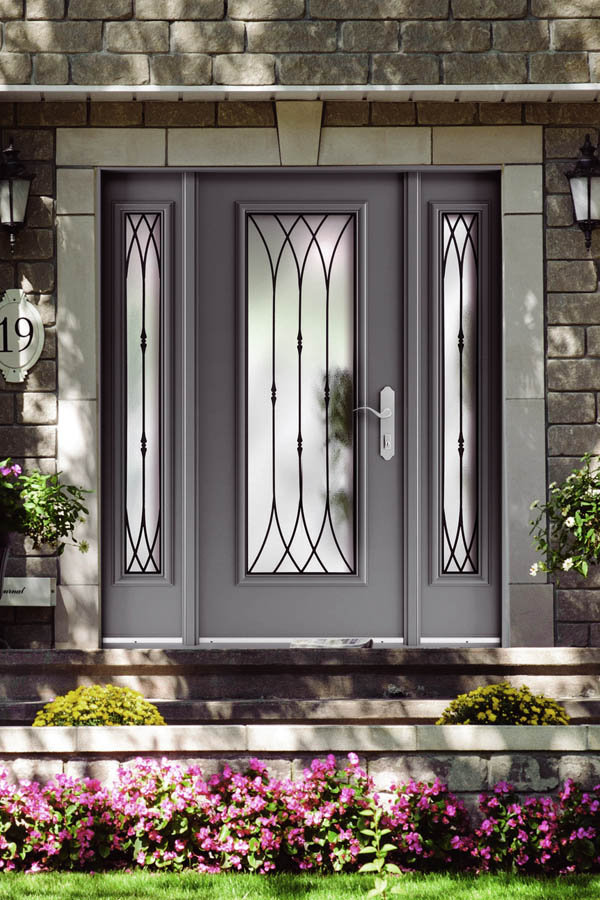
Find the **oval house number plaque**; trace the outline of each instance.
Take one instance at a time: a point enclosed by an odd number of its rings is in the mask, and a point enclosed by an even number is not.
[[[6,382],[15,383],[24,381],[29,371],[39,359],[43,348],[45,335],[42,320],[37,307],[28,300],[24,292],[18,288],[5,291],[0,302],[0,369]]]

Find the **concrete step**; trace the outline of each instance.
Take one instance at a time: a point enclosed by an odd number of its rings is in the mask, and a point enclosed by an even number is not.
[[[390,725],[407,724],[432,725],[442,714],[450,699],[384,700],[231,700],[217,701],[171,700],[153,700],[168,725],[230,724],[336,724],[351,725],[386,724]],[[0,725],[31,725],[37,711],[44,706],[44,701],[2,701],[0,705]],[[568,698],[559,700],[569,714],[572,724],[600,724],[600,697],[584,700]]]
[[[582,701],[600,697],[600,650],[589,648],[492,649],[476,648],[444,649],[431,648],[373,649],[340,650],[304,649],[190,649],[170,650],[148,649],[85,651],[53,650],[11,650],[0,652],[0,700],[7,702],[49,700],[82,684],[111,683],[126,685],[141,691],[144,696],[163,701],[243,702],[270,701],[418,701],[442,701],[485,684],[506,680],[518,687],[525,683],[536,693]],[[427,720],[437,715],[437,711],[426,715]],[[419,716],[408,721],[423,721]]]

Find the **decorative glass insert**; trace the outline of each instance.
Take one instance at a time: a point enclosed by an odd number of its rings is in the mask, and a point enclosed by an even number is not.
[[[161,215],[157,213],[126,213],[124,225],[125,257],[125,321],[126,325],[124,402],[125,420],[125,573],[130,574],[158,574],[162,573],[161,496],[162,492],[161,363],[161,316],[162,300],[161,277]]]
[[[246,574],[353,574],[355,570],[355,448],[353,411],[355,390],[355,214],[248,214],[246,221],[247,247],[246,494]]]
[[[479,485],[478,458],[478,315],[479,295],[478,260],[478,215],[443,213],[441,221],[442,285],[441,324],[441,440],[442,574],[475,574],[479,572],[479,544],[478,503]]]

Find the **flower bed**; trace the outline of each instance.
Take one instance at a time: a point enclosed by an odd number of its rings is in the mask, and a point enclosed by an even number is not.
[[[365,820],[361,813],[372,805],[384,807],[384,825],[390,829],[389,840],[396,848],[389,857],[404,870],[509,871],[560,873],[600,870],[597,836],[600,832],[600,786],[585,794],[569,779],[557,797],[533,797],[521,802],[510,786],[501,781],[492,792],[479,797],[483,821],[474,828],[463,804],[438,779],[430,784],[413,782],[393,787],[390,795],[378,796],[368,775],[360,768],[357,755],[350,753],[346,764],[339,769],[333,756],[313,761],[298,780],[274,780],[261,762],[252,759],[246,773],[234,773],[229,766],[205,780],[198,766],[183,767],[164,760],[137,759],[132,768],[122,769],[109,787],[96,780],[59,775],[42,787],[37,782],[10,783],[6,774],[0,775],[0,868],[4,870],[82,870],[137,867],[154,870],[194,869],[201,872],[245,871],[265,873],[275,870],[354,871],[364,860],[359,853],[371,840],[363,833]]]

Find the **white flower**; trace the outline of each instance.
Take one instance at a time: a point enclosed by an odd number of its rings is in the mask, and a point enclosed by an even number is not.
[[[557,487],[557,483],[554,481],[549,484],[549,489],[551,490]]]
[[[532,510],[538,507],[539,502],[538,500],[534,500],[530,505],[530,510]]]
[[[575,526],[575,517],[571,516],[566,519],[565,518],[564,524],[567,528],[571,528]]]
[[[540,564],[537,562],[531,566],[529,571],[530,575],[535,577],[540,569]]]
[[[567,477],[566,481],[569,482],[571,482],[577,478],[577,473],[573,472],[568,476]]]
[[[568,571],[573,568],[573,559],[569,557],[569,558],[565,559],[563,563],[562,567],[564,571]]]

